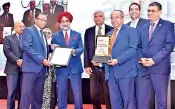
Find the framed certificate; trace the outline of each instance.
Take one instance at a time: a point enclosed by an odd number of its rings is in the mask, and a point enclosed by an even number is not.
[[[12,34],[12,27],[3,27],[3,39],[6,35],[7,36]]]
[[[92,61],[96,61],[104,63],[107,63],[110,59],[111,61],[111,56],[109,55],[111,55],[109,51],[110,43],[110,37],[112,36],[108,35],[101,35],[103,36],[98,36],[97,39],[97,43],[95,51],[95,55],[93,57]]]
[[[53,51],[52,55],[50,59],[50,63],[57,66],[68,66],[71,55],[72,49],[70,48],[63,48],[57,47],[56,49],[55,47],[54,53]]]

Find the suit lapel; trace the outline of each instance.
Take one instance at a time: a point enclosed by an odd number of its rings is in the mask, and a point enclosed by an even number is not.
[[[74,39],[74,37],[77,37],[75,36],[74,36],[72,30],[70,30],[69,42],[68,47],[70,47],[71,46]]]
[[[63,47],[66,47],[67,46],[66,43],[64,35],[62,30],[61,29],[60,33],[61,35],[57,37],[59,37]]]
[[[118,33],[114,42],[113,48],[114,47],[116,43],[117,43],[119,39],[122,35],[123,33],[123,29],[126,27],[123,25],[118,32]]]
[[[42,46],[45,48],[44,46],[44,42],[42,40],[39,32],[35,26],[33,26],[34,30],[34,31],[36,34],[36,35],[38,38]]]
[[[139,20],[137,24],[136,28],[139,28],[142,22],[142,18],[139,18]]]
[[[21,48],[20,43],[16,35],[17,34],[13,34],[13,38],[16,42],[19,47],[20,48]]]
[[[162,21],[164,21],[160,19],[157,25],[156,26],[156,27],[152,34],[151,38],[149,42],[150,43],[155,36],[157,32],[161,29],[162,25]]]
[[[146,38],[143,40],[146,41],[146,44],[150,43],[149,42],[149,37],[148,39],[149,35],[149,27],[150,23],[146,24],[146,27],[144,28],[145,32],[146,33],[142,35],[146,36],[142,38]]]

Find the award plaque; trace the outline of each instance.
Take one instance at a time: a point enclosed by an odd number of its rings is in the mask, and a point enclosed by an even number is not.
[[[97,39],[96,44],[95,55],[93,57],[92,61],[97,61],[103,63],[107,63],[110,59],[111,61],[110,51],[109,53],[110,45],[110,37],[112,36],[108,35],[101,35],[103,36],[98,36]]]

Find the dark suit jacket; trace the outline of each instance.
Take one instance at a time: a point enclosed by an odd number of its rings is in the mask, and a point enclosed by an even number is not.
[[[155,63],[156,64],[150,67],[145,67],[140,64],[140,74],[143,75],[147,72],[162,74],[169,74],[170,72],[170,67],[171,69],[170,62],[170,55],[174,48],[175,41],[174,30],[174,24],[171,22],[164,20],[160,19],[152,35],[150,40],[148,39],[149,35],[149,30],[150,22],[147,23],[143,26],[142,27],[139,34],[139,58],[152,58]]]
[[[13,14],[9,13],[8,14],[8,21],[6,21],[5,17],[5,13],[3,13],[0,17],[0,24],[4,24],[6,28],[7,27],[14,27],[14,25]],[[1,31],[0,36],[0,44],[2,44],[4,39],[3,38],[3,34],[1,34],[3,30],[3,27],[0,26],[0,33]]]
[[[54,16],[56,17],[62,12],[64,12],[64,7],[61,5],[56,5],[56,7],[54,11]]]
[[[16,62],[18,59],[22,59],[22,52],[21,48],[19,44],[20,44],[18,39],[16,35],[17,34],[12,34],[14,35],[7,36],[4,38],[3,51],[7,59],[5,69],[4,73],[5,72],[7,74],[16,74],[20,72],[20,66],[19,68]]]
[[[30,13],[30,9],[26,11],[25,11],[23,16],[23,20],[22,20],[26,27],[28,27],[32,26],[31,21],[28,20],[29,15]],[[35,8],[35,16],[36,14],[41,12],[41,10],[37,8]]]
[[[84,55],[84,65],[85,69],[87,67],[93,66],[91,62],[93,57],[95,54],[95,26],[94,26],[92,27],[91,27],[87,29],[86,29],[84,37],[85,48]],[[109,32],[109,31],[113,29],[114,28],[108,25],[105,25],[105,34]]]
[[[139,20],[136,27],[138,29],[142,26],[147,22],[149,21],[147,19],[139,18]],[[131,21],[126,24],[129,26],[130,26],[131,22]]]
[[[0,17],[0,22],[1,24],[5,24],[7,28],[8,27],[14,27],[14,23],[13,14],[9,13],[8,14],[8,23],[5,19],[5,13],[3,13]]]
[[[54,12],[54,14],[51,14],[51,12],[48,16],[48,20],[47,27],[51,29],[52,33],[54,33],[58,31],[55,26],[56,24],[58,15],[62,12],[64,12],[64,7],[61,5],[56,5]]]
[[[136,61],[137,57],[137,53],[136,51],[138,43],[137,30],[134,28],[130,27],[127,25],[123,25],[120,29],[118,33],[117,38],[115,40],[112,50],[112,56],[111,54],[112,59],[116,59],[118,60],[118,64],[111,67],[107,64],[105,64],[105,76],[108,80],[109,72],[112,73],[113,71],[115,79],[116,78],[129,78],[136,77],[137,73]],[[112,35],[114,31],[115,30],[113,30],[108,33],[110,35]]]

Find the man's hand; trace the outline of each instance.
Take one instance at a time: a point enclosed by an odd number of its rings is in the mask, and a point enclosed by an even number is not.
[[[85,72],[90,75],[92,75],[92,71],[93,72],[91,68],[92,67],[87,67],[86,69],[85,67]]]
[[[147,58],[147,64],[148,62],[147,67],[150,67],[155,64],[155,63],[152,58]]]
[[[53,50],[59,45],[55,44],[52,44],[50,45],[52,50]]]
[[[111,59],[113,60],[109,60],[107,64],[110,65],[112,65],[113,66],[118,64],[118,60],[116,59]]]
[[[151,66],[155,64],[155,63],[152,58],[141,58],[139,62],[140,63],[144,64],[142,65],[145,66],[150,67]]]
[[[20,59],[18,60],[17,61],[17,65],[20,67],[22,67],[23,61],[24,60]]]
[[[91,61],[94,66],[99,66],[101,63],[97,61]]]
[[[42,63],[43,63],[44,67],[45,66],[51,67],[49,66],[51,65],[47,59],[44,59]]]
[[[75,55],[76,51],[74,48],[72,51],[72,55]]]

